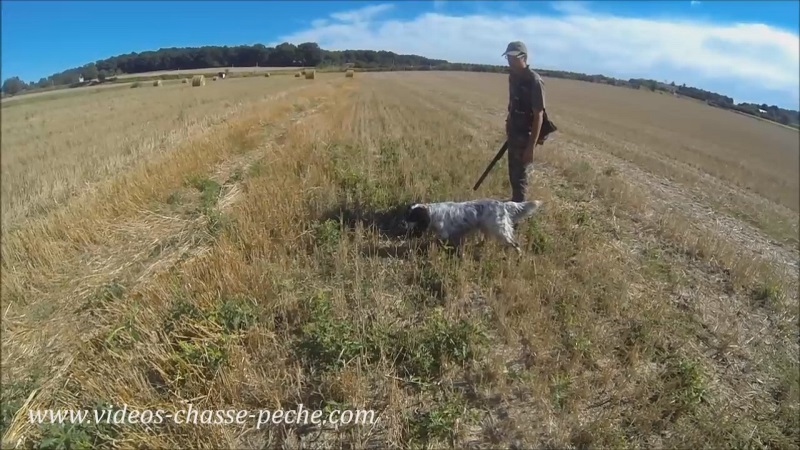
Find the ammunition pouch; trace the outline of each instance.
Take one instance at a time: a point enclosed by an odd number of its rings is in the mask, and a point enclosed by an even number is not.
[[[514,110],[509,112],[506,122],[506,131],[509,136],[525,134],[529,136],[532,134],[532,120],[533,114],[528,112]],[[543,145],[550,135],[558,130],[557,126],[550,120],[545,109],[543,113],[542,123],[539,134],[537,145]]]

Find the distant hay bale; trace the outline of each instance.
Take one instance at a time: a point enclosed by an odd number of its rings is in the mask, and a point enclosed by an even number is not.
[[[315,79],[315,72],[314,70],[310,70],[305,72],[305,79]]]
[[[183,83],[181,84],[186,84],[188,83],[188,79],[187,78],[183,78],[181,82]]]
[[[217,76],[214,76],[212,79],[213,81],[217,81]]]
[[[352,69],[347,69],[346,72],[346,77],[351,78],[355,77],[354,76],[354,70]]]
[[[141,86],[141,84],[138,80],[137,82],[134,82],[131,86],[131,88],[137,88]]]
[[[302,74],[300,75],[306,75],[306,71],[307,73],[306,69],[302,69],[300,73]]]
[[[155,80],[153,83],[153,86],[162,86],[162,82],[159,78],[159,80]]]
[[[298,73],[295,73],[294,77],[300,78],[299,77],[301,76],[300,72],[296,72]]]
[[[268,77],[266,78],[270,77],[270,73],[268,72],[264,74],[264,77]]]
[[[193,87],[204,86],[205,84],[205,79],[204,75],[197,75],[192,78],[192,85]]]

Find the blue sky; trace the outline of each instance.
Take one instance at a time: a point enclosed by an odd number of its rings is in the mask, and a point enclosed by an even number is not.
[[[529,1],[507,2],[472,1],[366,2],[190,1],[180,2],[152,1],[126,2],[119,1],[51,2],[3,0],[2,5],[2,78],[18,75],[28,82],[83,64],[116,55],[168,47],[292,42],[315,41],[324,49],[358,48],[412,53],[459,62],[504,64],[500,56],[508,40],[523,39],[530,47],[533,67],[569,70],[628,78],[641,77],[684,83],[732,96],[736,101],[763,102],[796,109],[800,108],[800,43],[800,2],[692,1]]]

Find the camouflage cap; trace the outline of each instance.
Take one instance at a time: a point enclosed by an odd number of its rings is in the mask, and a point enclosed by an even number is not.
[[[527,47],[523,42],[519,41],[514,41],[509,43],[505,52],[500,56],[504,56],[508,55],[512,56],[527,55]]]

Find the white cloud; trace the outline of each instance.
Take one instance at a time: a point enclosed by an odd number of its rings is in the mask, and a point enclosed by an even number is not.
[[[783,99],[782,104],[797,109],[800,98],[798,69],[800,65],[800,42],[796,34],[761,24],[717,24],[684,19],[656,19],[623,17],[589,12],[583,4],[561,7],[564,15],[556,17],[529,13],[523,16],[483,12],[459,16],[442,12],[427,12],[409,20],[390,19],[376,20],[374,16],[389,9],[381,4],[331,16],[350,23],[323,24],[282,37],[281,41],[298,42],[315,41],[323,48],[333,50],[356,49],[386,50],[460,62],[505,64],[500,55],[509,41],[523,39],[528,45],[534,67],[633,78],[642,77],[673,81],[711,90],[734,97],[736,101],[768,102],[772,99]]]
[[[380,4],[376,5],[371,5],[358,9],[344,12],[334,13],[329,17],[339,21],[357,23],[369,21],[371,19],[380,14],[388,11],[394,8],[394,4]]]
[[[690,6],[695,7],[693,6],[697,6],[701,4],[701,1],[697,0],[691,0],[690,2]]]
[[[552,8],[560,12],[564,13],[568,15],[587,15],[591,14],[588,8],[588,3],[584,1],[555,1],[551,3]]]

